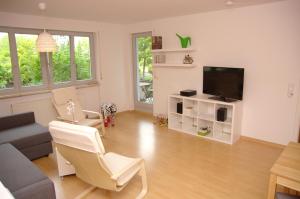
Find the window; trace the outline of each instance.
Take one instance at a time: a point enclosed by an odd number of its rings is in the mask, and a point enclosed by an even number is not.
[[[2,32],[0,32],[0,90],[2,89],[11,88],[14,86],[13,83],[13,76],[11,60],[9,42],[8,33]]]
[[[53,35],[54,40],[55,39],[57,46],[57,52],[54,52],[52,55],[53,78],[53,80],[55,84],[64,82],[68,82],[71,81],[71,71],[70,52],[70,41],[69,36],[63,35]]]
[[[39,33],[44,30],[16,28],[0,27],[0,95],[4,93],[17,93],[35,90],[50,89],[54,87],[59,87],[84,84],[95,82],[95,66],[93,42],[94,40],[93,33],[88,33],[65,31],[54,31],[48,30],[53,36],[57,44],[57,51],[52,53],[38,53],[36,49],[36,40]]]
[[[77,76],[77,80],[86,80],[91,78],[91,67],[90,48],[90,44],[89,37],[80,37],[76,36],[74,37],[75,55],[75,60]]]
[[[42,73],[40,59],[39,53],[37,51],[35,46],[36,40],[38,36],[37,35],[27,34],[15,34],[17,50],[18,58],[19,69],[20,73],[21,81],[22,86],[27,86],[25,87],[32,86],[41,85],[42,83]]]

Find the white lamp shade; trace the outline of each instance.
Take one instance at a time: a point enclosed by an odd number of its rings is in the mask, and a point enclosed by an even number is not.
[[[37,39],[36,43],[37,51],[40,52],[52,52],[56,51],[57,45],[56,47],[56,43],[52,36],[48,32],[44,31],[45,32],[40,33]]]

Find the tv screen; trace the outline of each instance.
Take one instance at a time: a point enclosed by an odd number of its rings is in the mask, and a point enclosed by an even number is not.
[[[242,68],[236,68],[220,67],[204,66],[203,69],[203,93],[216,96],[221,98],[226,101],[226,99],[242,100],[243,96],[244,69]]]

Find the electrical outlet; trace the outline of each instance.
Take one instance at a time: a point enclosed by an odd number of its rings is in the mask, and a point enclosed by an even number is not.
[[[295,85],[293,83],[289,83],[291,84],[288,84],[288,87],[287,96],[290,98],[294,96],[295,89]]]

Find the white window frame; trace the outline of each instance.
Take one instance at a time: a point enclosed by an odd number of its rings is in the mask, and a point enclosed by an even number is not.
[[[69,36],[70,46],[70,57],[71,77],[71,81],[58,83],[54,83],[53,78],[52,56],[52,52],[48,54],[49,58],[49,63],[47,62],[47,53],[40,53],[40,60],[42,72],[42,85],[30,86],[26,87],[21,85],[21,79],[20,75],[18,58],[15,34],[33,34],[37,35],[43,31],[42,29],[15,28],[9,27],[4,27],[0,26],[0,32],[8,33],[9,38],[9,42],[11,62],[12,67],[13,79],[13,88],[8,88],[0,89],[0,96],[26,93],[38,91],[43,91],[61,87],[74,86],[87,85],[96,83],[96,69],[95,48],[94,41],[95,34],[91,32],[62,31],[58,30],[47,30],[50,34],[55,35],[64,35]],[[74,37],[76,36],[89,37],[90,52],[91,74],[91,79],[85,80],[77,80],[76,66],[75,62],[75,58]]]

